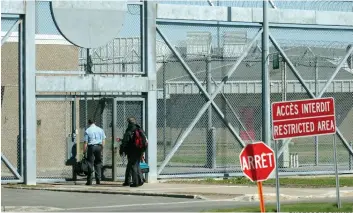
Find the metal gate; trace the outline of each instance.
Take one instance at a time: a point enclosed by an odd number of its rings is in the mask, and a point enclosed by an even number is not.
[[[113,161],[112,163],[113,157],[113,147],[112,143],[114,143],[115,150],[114,151],[116,162],[116,171],[117,179],[123,179],[124,177],[127,160],[125,156],[119,156],[118,152],[120,143],[116,142],[116,138],[122,138],[127,126],[126,118],[131,116],[135,117],[138,123],[143,127],[145,126],[145,102],[143,98],[127,98],[119,97],[109,100],[114,100],[116,103],[116,110],[114,113],[114,105],[112,101],[107,102],[105,109],[103,111],[101,124],[107,136],[106,143],[103,154],[103,163],[104,167],[103,178],[107,180],[113,179]],[[113,114],[115,114],[116,121],[114,126],[113,118]],[[116,133],[113,135],[113,131]]]

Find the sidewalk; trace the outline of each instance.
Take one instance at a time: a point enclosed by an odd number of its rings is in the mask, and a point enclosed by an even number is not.
[[[46,184],[40,184],[36,186],[10,185],[5,185],[2,187],[11,188],[37,190],[63,191],[68,192],[94,193],[117,194],[154,196],[174,197],[196,199],[220,199],[230,199],[238,201],[258,201],[257,186],[237,186],[215,185],[191,184],[158,183],[150,184],[147,183],[140,187],[136,188],[126,187],[122,187],[120,182],[104,182],[100,185],[87,186],[83,184],[86,182],[78,182],[76,186],[74,183]],[[312,199],[331,198],[336,196],[336,192],[335,188],[288,188],[280,187],[280,200],[303,200]],[[264,186],[263,188],[264,196],[266,201],[275,201],[276,197],[276,191],[275,187]],[[340,195],[342,198],[353,197],[353,187],[340,187]]]

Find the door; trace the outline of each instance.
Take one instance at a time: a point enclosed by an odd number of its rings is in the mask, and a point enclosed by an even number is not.
[[[116,139],[117,138],[123,138],[123,135],[127,127],[127,118],[132,116],[136,118],[138,124],[143,128],[145,127],[144,115],[145,107],[145,102],[143,98],[119,98],[112,99],[116,102],[117,111],[116,109],[116,121],[115,132],[116,138],[114,138],[112,138],[113,126],[112,118],[113,110],[113,102],[109,102],[103,113],[102,125],[107,137],[106,144],[103,154],[104,174],[104,178],[112,179],[112,143],[114,143],[114,146],[117,147],[116,152],[117,167],[117,171],[118,179],[123,179],[125,174],[125,170],[127,162],[126,156],[120,156],[118,151],[119,151],[120,142],[117,142]]]

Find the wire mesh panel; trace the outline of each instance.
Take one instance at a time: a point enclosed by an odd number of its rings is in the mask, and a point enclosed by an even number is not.
[[[240,171],[238,156],[241,149],[239,142],[244,144],[262,140],[262,81],[262,60],[261,39],[254,44],[233,75],[228,78],[220,94],[214,100],[219,109],[213,108],[209,114],[208,109],[201,115],[193,128],[189,128],[207,99],[187,71],[191,71],[206,91],[213,91],[241,55],[259,29],[217,27],[216,25],[192,27],[185,25],[170,24],[158,26],[164,37],[157,37],[157,74],[159,92],[158,99],[158,164],[166,163],[165,159],[171,157],[161,174],[176,177],[181,174],[214,173],[228,173]],[[351,161],[346,148],[352,140],[352,131],[348,131],[348,124],[352,124],[352,83],[353,73],[348,64],[344,63],[341,69],[336,68],[347,52],[352,41],[352,31],[335,30],[295,29],[275,28],[270,30],[276,44],[270,44],[270,61],[269,66],[270,78],[271,102],[308,99],[313,97],[308,94],[306,88],[316,95],[335,98],[337,126],[342,132],[343,138],[337,136],[340,170],[351,170]],[[332,134],[331,136],[309,137],[292,139],[289,144],[286,140],[278,141],[278,148],[285,150],[278,161],[281,172],[333,172]],[[183,66],[180,60],[166,44],[164,36],[180,55],[185,64]],[[221,113],[234,129],[226,127],[222,119]],[[285,56],[276,48],[277,44],[282,49]],[[210,128],[213,129],[213,135],[207,135]],[[305,84],[301,85],[298,74]],[[334,71],[339,71],[333,79]],[[327,91],[322,91],[327,83]],[[284,61],[286,56],[290,62]],[[216,145],[213,149],[213,139]],[[270,144],[274,149],[274,142]],[[212,148],[216,156],[211,152]]]
[[[84,48],[80,48],[79,54],[80,70],[86,71],[89,66],[89,72],[100,74],[134,73],[141,74],[141,41],[140,37],[141,33],[141,22],[140,24],[141,5],[135,5],[129,4],[127,7],[127,12],[124,25],[119,35],[107,44],[101,47],[88,50]]]
[[[342,133],[349,145],[352,140],[352,131],[349,131],[348,123],[353,123],[351,112],[353,108],[352,99],[352,90],[349,85],[353,83],[353,77],[352,72],[345,61],[341,69],[337,66],[346,54],[348,45],[352,43],[352,31],[324,30],[286,29],[271,29],[271,32],[276,42],[279,44],[290,61],[290,63],[280,57],[279,66],[275,67],[273,58],[280,52],[273,47],[272,66],[270,71],[271,79],[271,101],[299,100],[312,98],[305,89],[306,86],[314,96],[327,97],[333,97],[335,101],[336,122],[338,128]],[[284,171],[310,172],[317,171],[333,172],[333,135],[326,136],[295,138],[287,145],[279,163]],[[337,137],[337,150],[339,158],[339,169],[345,171],[350,170],[350,159],[347,150],[344,145],[343,140]],[[305,82],[305,86],[301,84],[298,79],[295,73],[299,74]],[[297,36],[296,39],[288,39],[288,35],[294,36],[302,34],[306,38]],[[280,145],[284,144],[284,141],[278,141]],[[338,74],[332,78],[336,70]],[[342,39],[336,39],[338,35]],[[323,90],[326,84],[327,90]]]
[[[19,122],[20,124],[19,115],[19,69],[18,56],[19,52],[18,47],[18,27],[15,27],[14,31],[7,40],[1,47],[1,123],[1,139],[2,143],[1,147],[1,151],[4,156],[16,170],[20,169],[19,164],[20,149],[19,146]],[[2,26],[1,24],[2,38],[18,20],[8,20],[1,18]],[[14,176],[2,161],[1,179],[4,180],[14,179]]]
[[[72,170],[71,166],[66,166],[66,162],[70,156],[68,156],[68,147],[71,143],[72,118],[71,105],[71,101],[37,101],[37,130],[36,134],[37,140],[37,177],[46,179],[55,178],[72,178]]]
[[[339,11],[352,12],[352,5],[350,1],[334,1],[336,0],[331,1],[311,0],[302,0],[300,1],[273,1],[268,4],[270,8],[274,6],[281,9],[292,9],[305,10],[328,11]],[[260,8],[264,7],[262,1],[252,0],[254,1],[240,1],[218,0],[209,0],[211,1],[206,0],[202,1],[196,0],[186,0],[182,1],[170,0],[158,0],[158,4],[174,4],[185,5],[206,6],[210,6],[210,3],[215,6],[237,7]]]
[[[116,143],[116,138],[112,138],[112,126],[113,128],[112,115],[113,106],[112,103],[113,99],[112,98],[107,106],[106,105],[104,116],[102,116],[104,129],[107,136],[106,145],[104,149],[104,166],[108,169],[105,169],[104,173],[104,177],[110,179],[112,178],[111,167],[113,165],[112,158],[112,143],[115,143],[116,151],[116,155],[117,175],[120,179],[124,178],[127,159],[125,155],[121,156],[118,153],[120,143]],[[122,99],[116,98],[115,101],[117,101],[116,108],[117,106],[116,123],[116,137],[122,139],[125,131],[127,127],[127,117],[135,117],[139,125],[143,128],[143,101],[135,100],[137,101],[125,101]]]
[[[255,97],[260,97],[261,89],[257,88],[261,75],[261,62],[255,58],[262,56],[257,43],[255,40],[247,55],[237,68],[233,75],[229,76],[224,86],[216,96],[214,100],[215,106],[203,106],[208,102],[205,94],[198,88],[197,83],[211,96],[218,86],[240,57],[251,42],[259,29],[254,28],[200,27],[158,25],[163,35],[179,54],[181,58],[177,57],[170,48],[164,48],[167,44],[162,37],[157,37],[157,76],[159,92],[158,99],[158,161],[160,165],[167,162],[166,166],[160,174],[171,176],[203,174],[240,172],[239,161],[239,154],[242,147],[241,143],[245,144],[259,138],[261,134],[256,127],[257,112],[261,103],[255,100]],[[169,163],[164,160],[171,156]],[[194,80],[189,71],[197,78]],[[175,36],[176,34],[185,36]]]

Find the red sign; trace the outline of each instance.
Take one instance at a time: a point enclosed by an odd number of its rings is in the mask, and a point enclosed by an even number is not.
[[[322,98],[320,99],[313,99],[294,101],[278,102],[272,103],[272,131],[273,139],[275,140],[287,138],[300,137],[315,136],[319,135],[332,134],[336,133],[335,111],[334,98]]]
[[[267,180],[275,168],[276,162],[274,152],[269,146],[262,142],[256,142],[251,144],[246,145],[239,155],[241,167],[244,174],[246,176],[253,182],[257,181],[258,182]]]

